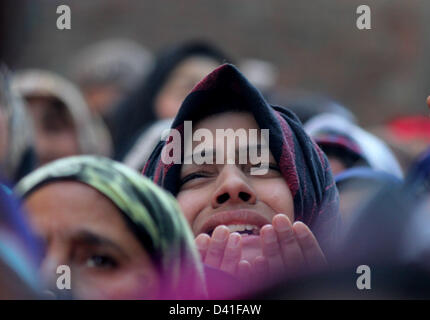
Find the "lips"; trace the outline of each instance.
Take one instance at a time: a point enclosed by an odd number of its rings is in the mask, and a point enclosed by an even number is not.
[[[201,227],[197,231],[199,232],[196,234],[205,233],[211,235],[215,228],[220,225],[224,225],[228,227],[231,232],[237,232],[243,235],[259,235],[260,228],[263,226],[271,223],[268,219],[256,212],[251,210],[245,210],[242,209],[238,210],[232,210],[213,213]]]

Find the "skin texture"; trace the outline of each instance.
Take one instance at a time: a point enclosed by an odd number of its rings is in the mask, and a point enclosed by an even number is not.
[[[35,145],[38,158],[40,165],[42,165],[59,158],[75,155],[80,153],[76,131],[73,121],[65,106],[56,103],[53,99],[46,97],[28,97],[27,99],[29,112],[33,120],[35,132]]]
[[[216,61],[206,57],[196,57],[192,57],[185,60],[176,67],[163,87],[155,100],[155,110],[156,114],[159,119],[172,118],[175,116],[179,109],[182,102],[195,85],[220,64]]]
[[[182,186],[176,197],[196,237],[196,243],[204,262],[211,266],[236,275],[244,280],[255,279],[268,279],[268,275],[275,275],[281,273],[297,274],[304,266],[319,267],[325,266],[325,258],[312,232],[302,222],[291,223],[294,219],[294,205],[290,190],[279,170],[273,157],[270,153],[270,168],[266,175],[250,175],[251,165],[245,164],[235,164],[183,164],[181,171]],[[260,129],[251,114],[240,112],[228,112],[211,116],[198,122],[193,129],[207,128],[215,136],[216,129],[247,129]],[[239,234],[226,226],[241,224],[256,225],[260,231],[258,235]],[[211,141],[203,144],[217,152],[223,144],[216,140],[215,147]],[[193,142],[193,150],[202,142]],[[236,140],[236,151],[240,145]],[[224,155],[229,154],[225,148]]]
[[[107,84],[105,85],[99,84],[101,85],[89,85],[83,88],[83,93],[87,103],[93,113],[103,115],[107,114],[110,110],[120,99],[124,93],[120,88],[112,84],[112,85]]]
[[[46,253],[41,266],[41,273],[49,288],[55,292],[57,277],[56,270],[59,265],[68,265],[71,270],[71,289],[74,297],[80,299],[121,299],[154,298],[158,293],[159,279],[158,274],[149,257],[137,239],[127,226],[119,210],[110,200],[94,189],[84,184],[71,181],[49,183],[36,190],[25,199],[25,205],[29,213],[30,221],[35,230],[46,242]]]

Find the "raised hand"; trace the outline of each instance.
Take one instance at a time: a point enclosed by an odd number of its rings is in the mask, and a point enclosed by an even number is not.
[[[260,268],[260,272],[264,272],[268,275],[278,276],[281,273],[289,276],[293,276],[302,273],[320,270],[327,266],[327,262],[323,253],[315,237],[308,227],[303,222],[295,222],[293,225],[285,214],[279,214],[273,217],[272,224],[263,226],[260,232],[263,257],[257,257]]]
[[[241,238],[240,234],[235,232],[231,233],[226,226],[221,225],[221,226],[216,227],[211,237],[206,234],[200,234],[196,239],[196,244],[204,263],[212,267],[216,268],[234,275],[238,272],[241,255],[242,253]],[[243,269],[242,265],[241,269]]]
[[[242,252],[242,238],[240,234],[235,232],[231,233],[227,227],[222,225],[217,227],[211,237],[207,234],[200,234],[196,239],[196,244],[204,263],[210,266],[232,274],[245,281],[253,280],[254,283],[276,279],[280,276],[287,276],[292,277],[303,273],[321,270],[327,266],[327,261],[312,231],[302,222],[291,223],[287,216],[283,214],[278,214],[272,218],[272,224],[263,226],[260,231],[261,248],[262,255],[257,257],[252,261],[241,260]]]

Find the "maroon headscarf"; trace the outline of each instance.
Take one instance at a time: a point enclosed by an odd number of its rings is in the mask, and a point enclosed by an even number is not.
[[[306,133],[297,117],[289,110],[282,107],[269,105],[264,99],[258,90],[231,64],[224,64],[216,69],[202,80],[185,99],[171,127],[180,131],[183,140],[183,129],[184,121],[198,121],[212,114],[230,111],[243,111],[252,113],[261,129],[269,129],[269,148],[277,162],[294,199],[295,219],[303,222],[308,225],[315,235],[323,250],[327,251],[336,241],[340,226],[340,216],[338,210],[339,203],[338,194],[328,161],[324,154]],[[180,164],[164,164],[161,160],[161,151],[167,142],[161,141],[154,150],[142,172],[174,195],[178,193],[180,185]]]

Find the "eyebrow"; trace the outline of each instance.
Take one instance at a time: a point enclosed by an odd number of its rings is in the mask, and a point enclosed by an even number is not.
[[[90,246],[96,246],[100,247],[104,246],[109,247],[113,249],[126,257],[128,257],[128,256],[125,252],[118,244],[111,240],[107,238],[87,230],[82,230],[78,232],[73,236],[74,241],[75,241],[82,244]]]
[[[239,150],[242,149],[242,150],[246,148],[247,154],[248,157],[250,148],[258,148],[256,149],[260,151],[260,155],[263,147],[267,147],[268,148],[266,144],[264,144],[258,143],[260,144],[250,145],[246,145],[246,147],[236,148],[235,149],[235,160],[238,156]],[[216,158],[216,149],[210,148],[206,148],[202,150],[202,151],[206,153],[207,151],[208,153],[212,152],[213,156],[212,159],[215,160]],[[195,155],[201,155],[197,152],[195,152],[190,155],[186,157],[184,157],[184,164],[187,164],[188,161],[193,159]],[[190,164],[195,164],[195,163],[191,161],[192,163]]]

